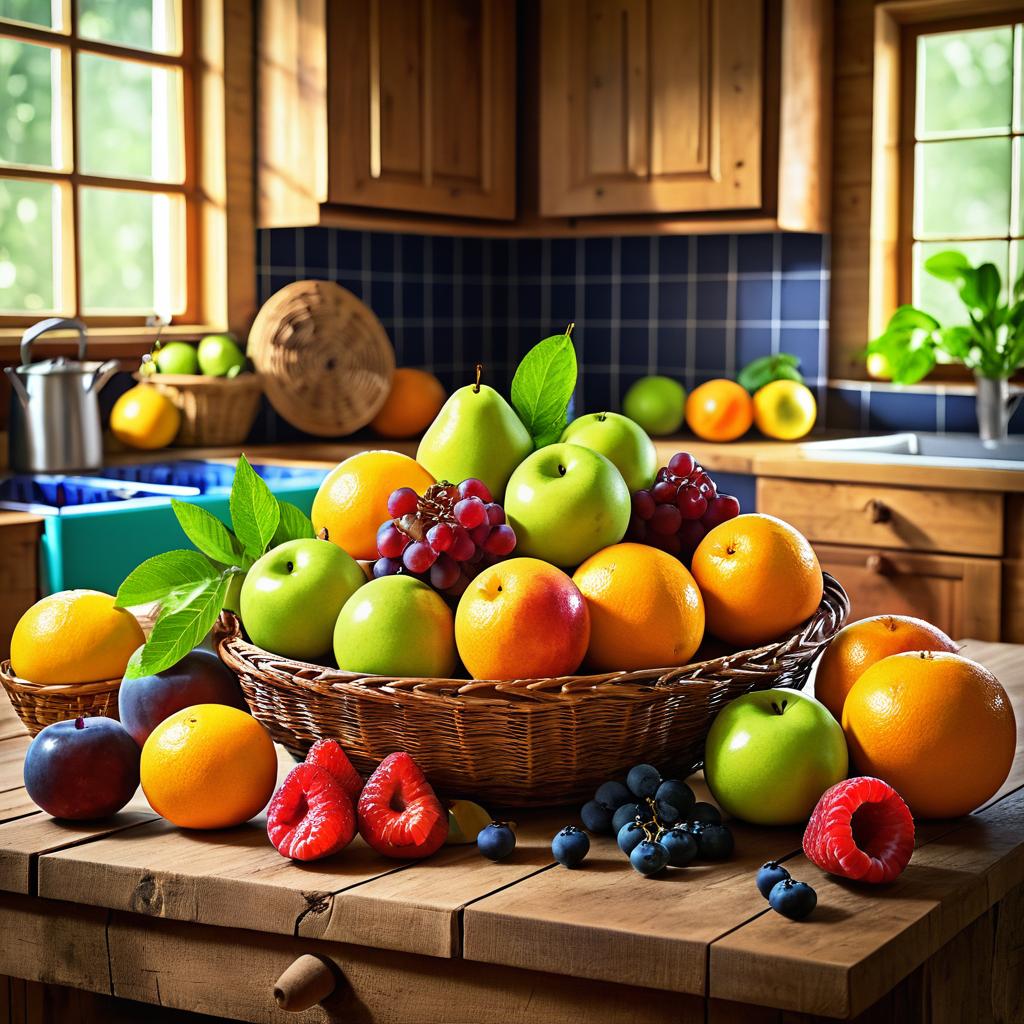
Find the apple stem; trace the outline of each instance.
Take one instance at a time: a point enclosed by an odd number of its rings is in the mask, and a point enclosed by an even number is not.
[[[85,722],[83,717],[78,717],[75,721],[75,726],[76,730],[80,730],[85,728]]]
[[[571,339],[572,332],[575,326],[575,322],[570,322],[567,327],[565,331],[565,335]]]
[[[787,707],[788,701],[784,699],[781,703],[781,706],[773,701],[771,707],[776,714],[782,715]]]
[[[317,535],[317,538],[325,541],[329,541],[329,532],[327,526],[324,526]]]
[[[473,388],[474,393],[479,393],[481,388],[481,380],[483,365],[478,362],[475,366],[475,381]]]

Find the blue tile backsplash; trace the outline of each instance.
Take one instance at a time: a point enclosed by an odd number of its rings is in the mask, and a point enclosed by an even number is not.
[[[293,280],[311,277],[335,280],[368,303],[381,320],[394,345],[398,364],[432,369],[449,390],[469,381],[474,363],[484,363],[484,380],[506,392],[516,364],[533,343],[572,322],[581,369],[575,411],[618,410],[622,394],[635,379],[654,372],[678,377],[688,389],[715,376],[733,376],[753,358],[782,351],[795,354],[820,406],[819,426],[869,431],[914,430],[976,431],[972,396],[899,392],[874,385],[828,386],[829,237],[809,234],[704,235],[566,239],[479,239],[308,228],[261,230],[258,235],[258,287],[260,302]],[[304,437],[266,408],[256,425],[256,438],[277,441]],[[1024,406],[1014,418],[1010,429],[1024,432]]]

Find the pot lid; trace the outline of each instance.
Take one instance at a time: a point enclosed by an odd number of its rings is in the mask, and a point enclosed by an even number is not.
[[[82,375],[94,372],[102,363],[95,361],[89,361],[83,362],[62,356],[52,358],[14,367],[14,371],[21,376],[62,374],[67,375]]]

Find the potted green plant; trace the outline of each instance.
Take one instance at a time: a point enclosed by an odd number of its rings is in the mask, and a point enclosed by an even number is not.
[[[1003,300],[1000,272],[991,262],[973,268],[965,255],[957,251],[944,251],[931,256],[923,266],[929,274],[956,287],[970,317],[967,325],[942,327],[933,316],[908,304],[897,308],[882,334],[868,344],[865,354],[884,356],[894,383],[906,385],[919,382],[939,363],[961,363],[973,372],[977,383],[977,412],[980,436],[985,441],[999,441],[1007,436],[1009,420],[1024,391],[1009,385],[1009,377],[1024,364],[1024,273]]]

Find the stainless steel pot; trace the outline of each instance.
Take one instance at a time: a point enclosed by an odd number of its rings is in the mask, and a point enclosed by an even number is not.
[[[9,429],[9,465],[16,472],[47,473],[95,470],[101,468],[103,457],[102,432],[97,394],[118,369],[118,361],[86,362],[87,343],[85,326],[79,320],[51,318],[34,325],[24,333],[20,344],[21,366],[4,368],[13,388]],[[32,362],[32,344],[50,331],[71,329],[78,332],[78,361],[60,357]]]

